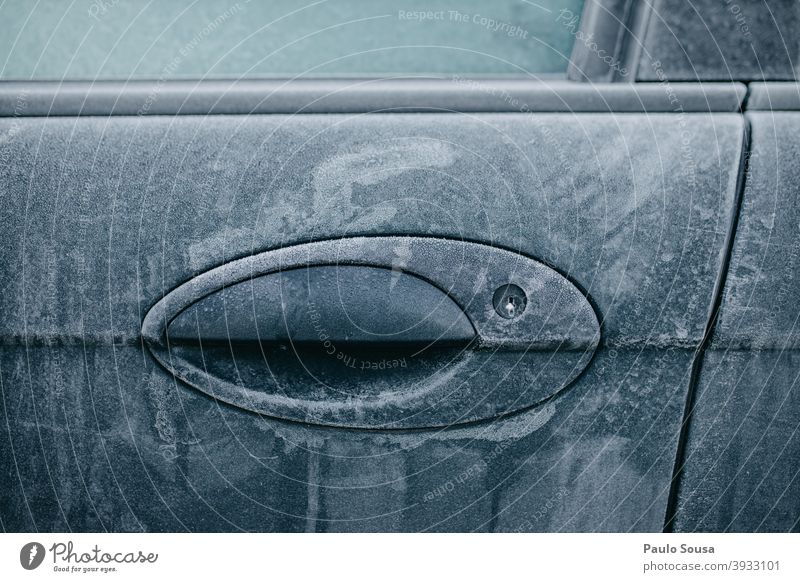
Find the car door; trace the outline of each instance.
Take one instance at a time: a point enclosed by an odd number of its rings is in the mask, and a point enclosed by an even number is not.
[[[130,39],[115,41],[111,21],[142,18],[110,3],[83,6],[110,57],[95,70],[79,58],[41,75],[8,75],[0,87],[3,232],[1,344],[3,529],[11,531],[641,531],[742,528],[790,529],[797,468],[787,461],[796,449],[792,353],[770,342],[791,341],[793,325],[783,310],[769,321],[756,352],[738,310],[754,306],[752,257],[780,261],[781,252],[756,241],[764,224],[762,189],[791,207],[792,196],[774,183],[775,167],[790,150],[792,114],[742,113],[748,88],[736,79],[722,82],[590,83],[566,80],[569,48],[583,52],[579,3],[511,7],[493,17],[484,2],[432,14],[378,3],[397,27],[422,36],[388,52],[372,46],[359,50],[330,41],[310,45],[314,62],[280,66],[268,61],[226,70],[225,59],[200,66],[195,57],[236,54],[242,34],[225,46],[225,26],[251,21],[290,33],[286,46],[308,42],[304,31],[288,28],[292,10],[210,3],[173,21],[190,24],[177,45],[158,53],[164,34],[140,51],[112,58]],[[752,388],[740,374],[760,379],[767,368],[786,380],[750,407],[746,423],[718,412],[742,407]],[[431,46],[430,30],[502,41],[489,58],[481,45]],[[303,17],[313,31],[348,26],[358,15],[332,16],[325,5]],[[782,475],[755,483],[742,475],[748,462]],[[765,423],[778,432],[748,448]],[[771,486],[760,503],[741,496]],[[96,75],[87,81],[69,77],[70,68]],[[741,511],[731,517],[730,481]],[[727,392],[734,375],[743,394]],[[774,293],[758,278],[764,301]],[[362,30],[383,31],[365,17]],[[321,75],[296,74],[318,64]],[[433,56],[418,66],[421,47]]]
[[[715,531],[797,531],[799,514],[797,449],[798,421],[796,332],[797,318],[797,197],[793,180],[797,143],[797,84],[751,84],[747,120],[751,137],[747,177],[732,255],[716,327],[704,359],[692,405],[692,415],[675,520],[675,529]]]

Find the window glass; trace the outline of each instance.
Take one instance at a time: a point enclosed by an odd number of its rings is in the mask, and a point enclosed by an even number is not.
[[[385,76],[397,74],[445,74],[496,75],[565,74],[583,0],[189,0],[6,0],[0,4],[0,79],[144,79],[324,76]]]

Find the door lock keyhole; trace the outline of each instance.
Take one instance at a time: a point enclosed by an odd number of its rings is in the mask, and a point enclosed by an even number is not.
[[[495,291],[493,298],[493,304],[496,312],[502,317],[506,319],[512,319],[517,317],[523,313],[527,304],[527,298],[525,293],[519,286],[512,284],[508,284],[500,287]]]

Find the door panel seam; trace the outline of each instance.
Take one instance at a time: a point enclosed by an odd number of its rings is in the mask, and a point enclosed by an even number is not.
[[[676,452],[666,509],[663,533],[673,533],[681,491],[682,474],[687,462],[687,450],[690,427],[697,399],[698,385],[705,353],[709,348],[715,331],[731,260],[741,209],[749,163],[751,147],[751,136],[750,123],[743,115],[744,132],[731,218],[723,249],[723,254],[712,297],[711,308],[702,340],[696,349],[693,357]]]

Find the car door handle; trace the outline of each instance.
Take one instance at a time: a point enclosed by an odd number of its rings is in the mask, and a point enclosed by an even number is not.
[[[413,428],[439,426],[487,418],[534,405],[564,388],[585,368],[600,339],[599,321],[586,297],[564,276],[538,261],[515,252],[473,242],[421,237],[356,237],[288,246],[224,264],[179,286],[151,308],[144,320],[142,334],[156,359],[185,382],[218,399],[247,410],[296,421],[365,428]]]
[[[167,336],[170,342],[214,341],[247,342],[287,342],[291,344],[318,342],[327,348],[332,343],[459,343],[473,341],[476,333],[466,314],[444,291],[417,277],[398,270],[368,266],[342,265],[319,265],[300,267],[296,266],[245,280],[210,294],[176,316],[167,326]]]

